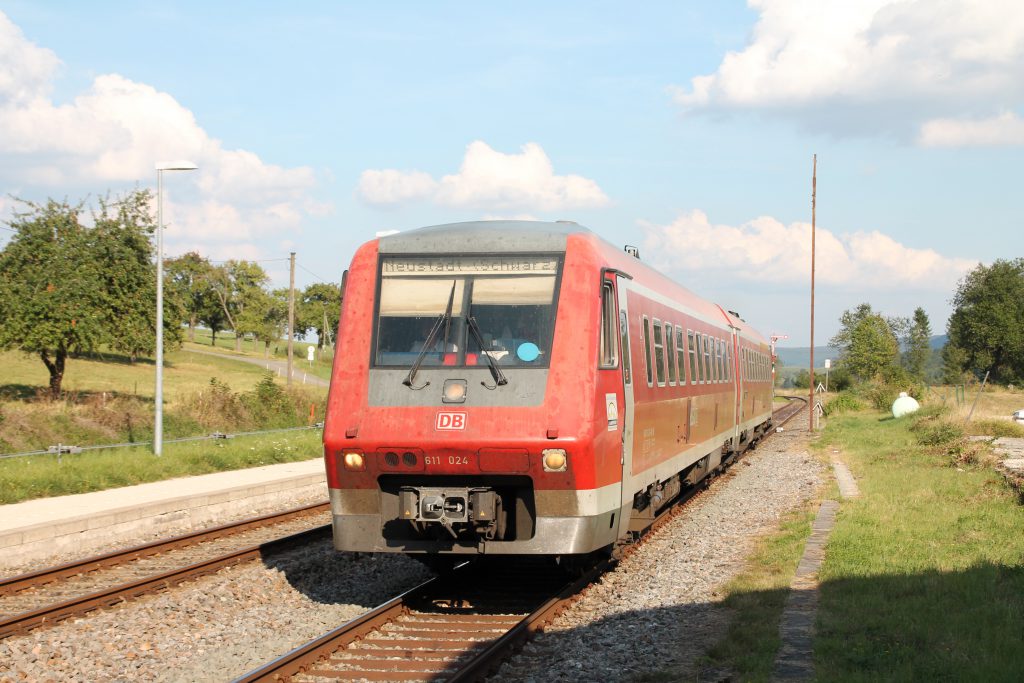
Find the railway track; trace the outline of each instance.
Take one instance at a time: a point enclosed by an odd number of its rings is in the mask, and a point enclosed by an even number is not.
[[[286,550],[330,535],[329,505],[325,502],[229,524],[0,580],[0,638],[21,633],[145,594],[161,590],[229,566]]]
[[[281,680],[308,681],[441,681],[456,682],[480,680],[496,670],[505,659],[518,650],[533,633],[543,628],[583,594],[588,586],[617,563],[611,559],[596,560],[575,579],[569,579],[552,564],[535,558],[523,564],[491,559],[475,563],[466,563],[449,574],[434,578],[236,680],[241,683]],[[676,502],[659,515],[640,541],[651,537],[662,526],[685,510],[688,503],[705,487],[695,487],[682,493]],[[773,413],[773,423],[779,428],[806,407],[806,399],[796,398]],[[632,552],[638,544],[626,546],[624,554]]]

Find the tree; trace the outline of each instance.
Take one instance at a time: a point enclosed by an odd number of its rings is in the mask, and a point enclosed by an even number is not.
[[[852,311],[845,311],[840,320],[842,326],[840,330],[830,341],[830,345],[841,349],[840,366],[856,378],[863,380],[872,378],[893,368],[899,356],[899,346],[892,322],[872,310],[870,304],[864,303]]]
[[[136,190],[114,203],[103,199],[92,229],[80,223],[81,206],[48,199],[47,204],[22,203],[29,208],[8,223],[17,232],[0,254],[0,347],[38,355],[50,374],[49,388],[52,398],[59,398],[67,357],[72,353],[91,351],[104,344],[133,355],[155,348],[155,312],[154,308],[155,268],[150,259],[152,253],[148,237],[154,228],[148,212],[149,192]]]
[[[948,324],[949,345],[955,347],[944,355],[948,368],[950,361],[961,363],[959,369],[981,373],[991,371],[991,381],[1003,383],[1018,383],[1024,380],[1024,258],[1011,260],[997,260],[989,266],[979,265],[960,281],[952,302],[954,309]]]
[[[246,314],[246,309],[254,304],[258,307],[260,298],[265,295],[264,287],[269,280],[267,274],[256,262],[229,260],[224,264],[213,269],[210,278],[211,287],[219,302],[225,318],[230,328],[235,331],[235,351],[241,351],[241,338],[245,334],[253,331],[259,317]]]
[[[150,196],[149,191],[135,191],[112,203],[108,198],[100,198],[100,212],[93,216],[94,227],[92,232],[95,255],[107,302],[105,310],[105,327],[112,332],[108,341],[110,348],[126,353],[133,362],[140,354],[155,352],[156,292],[154,254],[151,239],[156,227],[149,208]],[[165,300],[163,322],[165,347],[180,345],[182,311],[174,300]]]
[[[920,379],[924,377],[925,369],[932,352],[930,340],[931,332],[929,319],[923,308],[917,307],[914,312],[912,320],[908,328],[905,338],[906,350],[903,357],[904,365],[914,378]]]
[[[165,284],[166,298],[180,308],[184,320],[188,325],[188,340],[195,342],[195,329],[198,324],[211,318],[211,308],[215,317],[220,311],[220,303],[210,285],[213,268],[208,259],[193,251],[176,258],[168,259],[165,263]]]
[[[296,329],[304,331],[312,329],[316,332],[318,339],[318,351],[322,349],[327,337],[334,334],[337,329],[340,315],[341,299],[340,287],[333,283],[315,283],[306,287],[301,296],[298,307]]]
[[[278,289],[266,294],[256,303],[255,308],[251,306],[249,310],[257,313],[258,319],[253,331],[256,338],[264,343],[264,356],[268,356],[271,343],[278,341],[284,334],[287,326],[288,314],[288,289]]]

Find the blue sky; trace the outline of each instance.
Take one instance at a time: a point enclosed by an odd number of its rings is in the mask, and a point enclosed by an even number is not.
[[[647,3],[636,8],[610,2],[486,4],[480,3],[0,3],[0,217],[11,215],[11,195],[28,199],[88,197],[155,185],[154,161],[187,157],[201,166],[198,172],[165,177],[168,253],[195,249],[213,259],[260,259],[279,285],[288,279],[282,258],[296,250],[300,283],[339,279],[355,248],[379,231],[490,217],[574,219],[616,244],[638,243],[643,257],[702,295],[738,311],[763,332],[789,334],[789,345],[807,344],[811,155],[819,154],[817,343],[828,340],[842,311],[866,300],[889,315],[909,315],[923,305],[941,334],[957,279],[977,263],[1014,257],[1024,193],[1018,191],[1024,130],[1024,8],[1011,2],[762,0],[749,3]]]

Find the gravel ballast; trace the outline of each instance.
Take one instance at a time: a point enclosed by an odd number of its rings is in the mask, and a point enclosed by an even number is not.
[[[396,555],[359,555],[335,552],[327,540],[271,559],[227,569],[170,590],[0,642],[0,680],[130,680],[163,681],[225,680],[236,677],[339,625],[430,577],[430,573],[415,561]],[[730,476],[722,478],[628,557],[499,672],[494,681],[624,681],[642,672],[667,668],[692,678],[694,660],[721,636],[728,620],[715,589],[740,570],[758,535],[773,529],[784,514],[812,497],[825,476],[823,466],[807,454],[806,435],[798,420],[735,465]]]
[[[689,504],[684,513],[664,525],[550,625],[500,670],[494,680],[530,682],[565,681],[622,681],[650,671],[671,670],[670,680],[692,680],[698,675],[696,660],[724,635],[730,617],[720,605],[722,597],[715,590],[740,572],[758,536],[776,528],[782,516],[814,496],[825,476],[825,467],[807,452],[806,417],[797,418],[731,468],[730,473]]]
[[[324,541],[265,561],[222,570],[217,574],[81,618],[0,641],[0,680],[177,681],[226,680],[239,676],[355,617],[431,576],[419,562],[397,555],[376,556],[334,552],[329,541]]]

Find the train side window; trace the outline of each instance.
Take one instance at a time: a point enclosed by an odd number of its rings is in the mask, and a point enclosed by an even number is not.
[[[720,358],[720,341],[716,338],[712,340],[712,349],[715,380],[716,383],[720,383],[722,379],[722,372]]]
[[[683,329],[676,325],[675,332],[676,362],[678,369],[678,380],[680,385],[686,385],[686,356],[684,342]]]
[[[728,370],[726,358],[726,343],[724,340],[720,340],[720,362],[722,370],[722,381],[724,382],[728,381]]]
[[[748,352],[748,349],[742,347],[741,352],[741,378],[744,382],[749,380]]]
[[[718,338],[717,343],[717,349],[719,373],[719,382],[725,382],[726,378],[726,374],[724,350],[724,341]]]
[[[718,340],[713,337],[711,339],[711,357],[712,377],[716,385],[722,378],[721,369],[718,364]]]
[[[643,338],[646,366],[647,386],[653,386],[653,368],[651,360],[652,355],[651,348],[650,324],[647,316],[643,316]]]
[[[711,339],[709,335],[703,335],[703,350],[704,360],[705,378],[708,383],[712,382],[714,380],[712,364]]]
[[[726,355],[726,369],[727,375],[726,379],[731,382],[733,379],[733,367],[731,355],[732,347],[731,340],[727,340],[726,345],[725,351]]]
[[[600,339],[600,368],[616,368],[618,364],[617,336],[616,332],[617,312],[614,289],[611,282],[604,282],[602,289],[602,301]]]
[[[656,318],[653,321],[654,347],[654,353],[657,382],[658,386],[665,386],[665,363],[664,340],[664,330],[660,320]]]
[[[666,360],[668,368],[668,378],[669,384],[674,386],[677,381],[677,371],[675,359],[675,338],[673,324],[665,323],[665,329],[666,351]]]
[[[628,331],[628,318],[625,310],[619,310],[619,322],[621,338],[621,350],[624,384],[631,384],[631,364],[630,349]]]
[[[723,381],[728,382],[730,379],[729,354],[729,341],[724,339],[722,348],[723,352]]]
[[[706,370],[704,363],[703,348],[703,336],[700,332],[696,332],[695,335],[697,362],[697,382],[704,385]]]
[[[697,355],[695,335],[694,331],[687,329],[687,349],[689,357],[690,379],[690,384],[696,384],[698,380]]]

